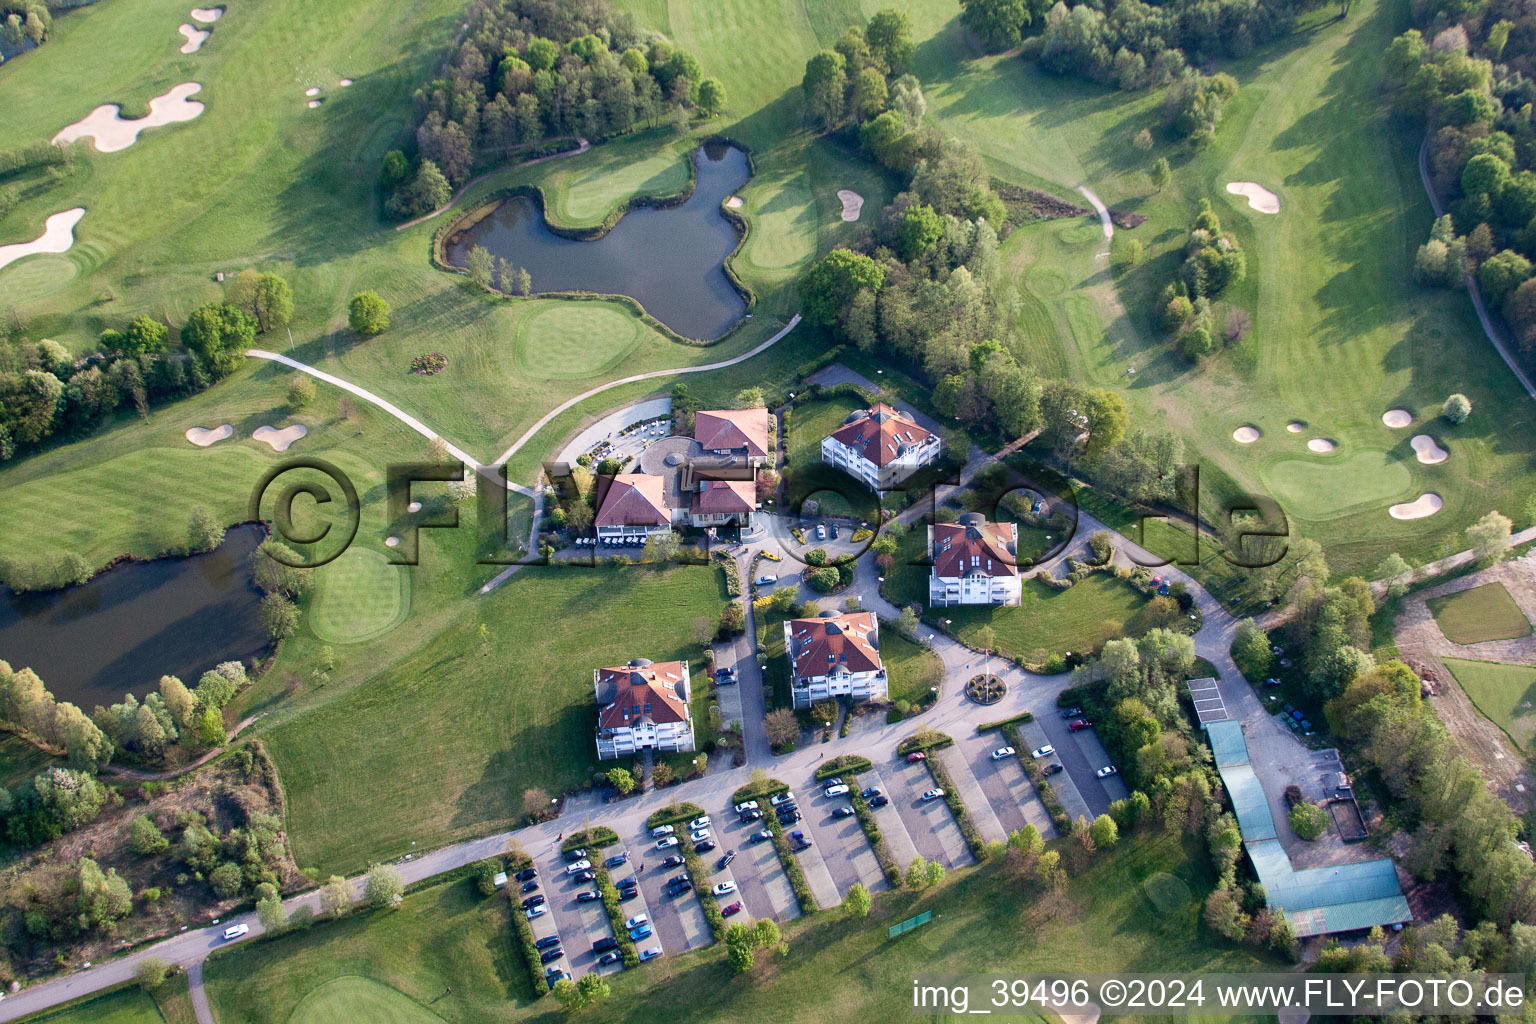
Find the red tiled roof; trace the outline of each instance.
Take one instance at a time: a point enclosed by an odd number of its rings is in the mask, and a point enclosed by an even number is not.
[[[595,520],[597,526],[620,526],[663,525],[671,523],[671,517],[663,501],[663,477],[644,474],[619,474],[614,476],[603,498]]]
[[[693,494],[691,512],[702,514],[726,514],[750,512],[756,508],[756,491],[755,482],[751,480],[709,480],[704,483],[704,489]]]
[[[695,414],[694,439],[708,451],[745,449],[749,457],[761,457],[769,454],[770,414],[766,408],[700,411]]]
[[[991,577],[1018,576],[1017,555],[1017,524],[988,522],[977,517],[971,521],[952,524],[938,524],[933,527],[933,542],[934,576],[950,578],[977,573]]]
[[[852,673],[881,670],[882,666],[879,652],[872,638],[877,635],[873,613],[857,612],[834,616],[789,620],[793,651],[792,658],[795,677],[805,679],[826,675],[832,669],[839,666]]]
[[[905,414],[883,403],[877,403],[873,408],[857,418],[834,431],[831,436],[847,447],[860,452],[864,458],[882,467],[894,461],[904,449],[923,442],[933,435]]]
[[[682,662],[650,663],[642,659],[625,666],[597,669],[598,694],[612,693],[609,702],[599,710],[599,727],[603,729],[632,727],[636,722],[647,718],[655,724],[682,722],[688,720],[688,707],[684,695],[684,670]]]

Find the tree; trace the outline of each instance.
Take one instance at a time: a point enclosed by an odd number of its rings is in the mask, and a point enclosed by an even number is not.
[[[1171,181],[1171,171],[1168,160],[1164,157],[1160,157],[1155,163],[1153,169],[1150,174],[1151,182],[1155,190],[1159,192],[1163,191]]]
[[[494,258],[490,252],[482,246],[476,245],[470,249],[467,261],[469,277],[474,284],[482,288],[488,288],[491,283],[492,274],[494,269]]]
[[[276,273],[266,272],[259,275],[256,281],[250,311],[256,319],[260,333],[265,333],[271,330],[284,328],[290,323],[294,309],[294,299],[291,287],[285,279]]]
[[[1491,565],[1504,559],[1509,551],[1512,520],[1496,511],[1491,511],[1466,529],[1466,538],[1472,549],[1475,561],[1480,565]]]
[[[577,983],[577,988],[583,1007],[611,997],[611,987],[601,976],[595,973],[587,973],[581,977]]]
[[[452,197],[452,186],[434,161],[427,159],[422,161],[413,180],[398,185],[388,203],[390,211],[403,218],[421,217],[446,205]]]
[[[843,55],[833,50],[823,50],[808,60],[802,82],[802,91],[807,109],[823,128],[830,128],[842,121],[845,111],[845,97],[847,86],[846,62]]]
[[[1234,661],[1247,678],[1254,681],[1264,678],[1270,669],[1273,657],[1268,633],[1251,620],[1246,619],[1239,623],[1235,633],[1231,653]]]
[[[915,52],[910,19],[903,11],[887,8],[879,11],[871,18],[865,30],[865,38],[872,56],[883,64],[888,73],[898,75],[905,71]]]
[[[832,326],[838,322],[840,313],[850,304],[855,294],[864,289],[878,293],[885,283],[885,270],[871,258],[844,248],[836,248],[812,265],[800,278],[799,287],[803,311],[809,319],[824,326]]]
[[[897,248],[902,260],[909,261],[925,256],[938,245],[944,234],[944,221],[930,205],[918,204],[908,208],[903,215],[897,233]]]
[[[642,551],[642,559],[647,562],[656,563],[665,563],[675,559],[681,547],[681,537],[675,530],[665,530],[648,536]]]
[[[1465,395],[1458,393],[1449,396],[1445,401],[1442,407],[1442,414],[1451,424],[1458,425],[1467,419],[1472,409],[1470,401]]]
[[[258,917],[264,929],[270,933],[276,933],[284,930],[288,922],[288,915],[280,897],[274,894],[257,901],[256,908]]]
[[[354,331],[365,336],[375,336],[390,327],[390,305],[374,291],[367,290],[354,294],[349,304],[349,324]]]
[[[214,517],[213,513],[202,505],[196,505],[190,511],[188,521],[188,540],[189,550],[193,552],[203,552],[210,551],[221,545],[225,537],[226,530]]]
[[[561,977],[551,988],[551,993],[562,1005],[567,1011],[573,1012],[582,1008],[585,1004],[574,981],[569,977]]]
[[[962,13],[960,19],[963,25],[982,40],[990,50],[1008,50],[1019,45],[1024,29],[1030,26],[1033,19],[1028,3],[1024,0],[961,0]]]
[[[300,373],[291,378],[287,392],[287,403],[290,409],[296,412],[309,406],[314,401],[316,390],[313,380],[308,374]]]
[[[855,883],[848,891],[844,900],[844,905],[850,916],[867,917],[872,907],[872,898],[866,886],[862,883]]]
[[[1478,283],[1491,303],[1503,304],[1519,285],[1532,277],[1532,266],[1529,260],[1517,252],[1506,249],[1495,254],[1483,262],[1478,269]]]
[[[868,67],[858,73],[854,81],[851,99],[851,114],[856,121],[863,121],[881,113],[884,109],[888,100],[888,88],[884,77],[876,68]]]
[[[514,288],[517,295],[524,296],[530,295],[531,290],[531,276],[527,270],[521,266],[515,271]]]
[[[224,743],[227,737],[222,716],[219,710],[213,707],[206,707],[200,720],[198,733],[199,739],[205,746],[216,746]]]
[[[751,930],[747,925],[737,923],[732,925],[727,929],[725,939],[729,963],[736,972],[745,973],[751,970],[755,964],[755,949],[752,941]]]
[[[1144,151],[1148,151],[1154,147],[1154,140],[1149,128],[1142,128],[1133,139],[1133,145],[1139,150]]]
[[[921,854],[915,856],[907,868],[904,880],[906,887],[910,889],[922,889],[928,885],[927,862]]]
[[[1398,597],[1407,592],[1407,585],[1412,569],[1400,554],[1393,552],[1384,558],[1374,571],[1375,579],[1385,583],[1388,597]]]
[[[942,863],[936,859],[928,863],[926,867],[926,882],[927,886],[932,887],[942,884],[945,877],[946,871]]]
[[[1329,818],[1328,813],[1320,806],[1302,801],[1293,806],[1289,813],[1289,823],[1299,838],[1306,840],[1315,840],[1326,830]]]
[[[143,856],[151,856],[164,852],[169,846],[169,841],[149,817],[141,815],[131,820],[129,828],[129,848],[134,853]]]
[[[623,767],[615,767],[606,773],[608,780],[621,795],[627,795],[634,790],[636,783],[632,773]]]
[[[152,993],[163,985],[167,979],[172,968],[171,964],[163,958],[158,956],[146,956],[135,966],[134,975],[136,982],[143,991]]]
[[[121,336],[119,346],[123,354],[137,358],[164,350],[168,335],[168,329],[166,325],[146,315],[138,315],[131,320]]]
[[[706,118],[713,118],[723,112],[727,103],[726,89],[721,81],[714,77],[707,77],[699,83],[697,104]]]
[[[767,403],[764,390],[759,384],[738,390],[734,400],[734,407],[744,409],[766,408]]]
[[[253,316],[227,302],[205,304],[193,310],[181,330],[181,341],[219,378],[226,376],[243,363],[245,350],[253,345],[258,325]]]
[[[391,865],[375,863],[369,866],[366,877],[365,896],[372,906],[377,908],[398,909],[403,901],[405,882],[399,871]]]
[[[272,593],[265,596],[260,605],[259,618],[263,630],[270,639],[277,640],[291,636],[297,630],[299,621],[299,611],[296,605],[285,596],[279,593]]]
[[[1102,814],[1094,819],[1089,830],[1091,839],[1097,848],[1106,850],[1111,848],[1118,842],[1119,834],[1118,827],[1113,818],[1106,814]]]
[[[351,904],[351,891],[344,877],[332,874],[320,891],[319,898],[322,912],[337,918],[345,913]]]
[[[764,721],[766,734],[773,747],[783,747],[799,737],[799,724],[792,710],[785,708],[779,708],[767,714]]]
[[[240,866],[232,862],[226,861],[217,866],[208,876],[208,880],[216,895],[221,899],[230,899],[240,894],[244,886],[245,878]]]

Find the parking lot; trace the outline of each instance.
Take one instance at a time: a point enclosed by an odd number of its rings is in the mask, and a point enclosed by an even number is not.
[[[782,921],[801,916],[798,903],[771,841],[752,843],[748,838],[750,834],[765,827],[762,821],[743,823],[729,806],[713,817],[721,848],[710,856],[717,858],[724,851],[735,850],[736,858],[731,866],[731,876],[738,886],[738,896],[721,899],[722,908],[738,899],[749,917],[769,916]]]
[[[885,776],[890,772],[889,766],[884,774],[878,768],[860,776],[860,782],[880,788],[892,801],[880,807],[871,808],[891,856],[897,866],[903,871],[918,854],[917,848],[894,804],[894,794]]]
[[[924,763],[909,763],[902,757],[890,762],[883,771],[890,786],[887,791],[891,802],[906,829],[917,852],[929,861],[937,860],[948,868],[972,864],[972,858],[958,826],[943,799],[923,801],[922,793],[936,786]],[[897,862],[904,870],[907,865],[898,858]]]
[[[567,865],[558,847],[551,846],[535,859],[541,885],[539,892],[545,896],[547,913],[532,922],[536,939],[555,933],[560,937],[566,956],[550,965],[560,965],[575,978],[599,968],[598,957],[592,950],[593,943],[613,935],[602,900],[578,903],[575,896],[580,891],[596,891],[596,883],[579,883],[566,871]],[[602,857],[602,851],[592,850],[589,856]],[[518,884],[509,879],[509,885]],[[527,897],[519,894],[519,900]]]
[[[1022,757],[1029,757],[1031,751],[1045,745],[1052,745],[1056,750],[1050,755],[1037,759],[1042,769],[1053,762],[1062,764],[1065,770],[1047,778],[1068,819],[1074,820],[1081,815],[1095,817],[1078,786],[1078,780],[1086,782],[1093,779],[1093,771],[1076,743],[1070,742],[1057,747],[1042,725],[1042,720],[1055,720],[1053,715],[1020,725],[1018,732],[1025,745],[1019,752]],[[1063,723],[1060,728],[1065,737],[1071,739]]]
[[[994,760],[991,755],[1006,744],[1006,738],[1000,731],[956,737],[956,744],[945,763],[962,759],[969,767],[1003,831],[1010,834],[1032,823],[1046,839],[1055,837],[1055,829],[1039,795],[1016,757],[1010,756]],[[973,807],[972,799],[966,798],[968,810]]]
[[[821,795],[827,783],[812,781],[818,790],[809,800],[803,801],[804,818],[799,827],[804,828],[819,848],[836,889],[844,896],[855,883],[863,883],[872,893],[886,887],[885,879],[873,850],[856,816],[834,817],[833,813],[837,808],[851,806],[847,797],[827,798]],[[844,783],[860,788],[883,785],[875,773],[865,773],[862,777],[844,776]]]
[[[665,888],[668,880],[679,875],[686,875],[686,868],[681,864],[667,868],[661,866],[665,857],[672,854],[680,855],[676,849],[661,851],[655,849],[655,842],[647,831],[636,838],[631,860],[640,881],[641,898],[645,903],[658,944],[667,952],[679,952],[708,945],[715,940],[696,894],[688,892],[676,897],[666,895]]]

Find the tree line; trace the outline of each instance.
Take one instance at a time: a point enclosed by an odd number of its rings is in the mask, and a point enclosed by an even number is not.
[[[42,45],[47,39],[52,27],[50,4],[36,0],[0,0],[0,62],[23,51],[29,43],[34,47]]]
[[[537,144],[546,139],[577,136],[598,140],[668,121],[685,124],[696,111],[711,117],[723,110],[727,98],[720,80],[704,76],[698,58],[661,37],[639,30],[630,14],[617,12],[607,0],[558,3],[553,0],[478,0],[469,10],[468,29],[440,76],[415,92],[414,160],[402,150],[388,152],[381,169],[381,184],[388,193],[387,210],[403,220],[439,208],[480,162],[493,162],[514,147]]]

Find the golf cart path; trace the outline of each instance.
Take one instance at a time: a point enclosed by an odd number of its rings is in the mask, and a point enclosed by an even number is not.
[[[175,769],[153,772],[111,765],[102,770],[122,777],[139,781],[158,781],[177,777],[197,769],[225,751],[244,730],[260,718],[260,715],[251,715],[239,722],[224,744],[211,749],[192,762]]]

